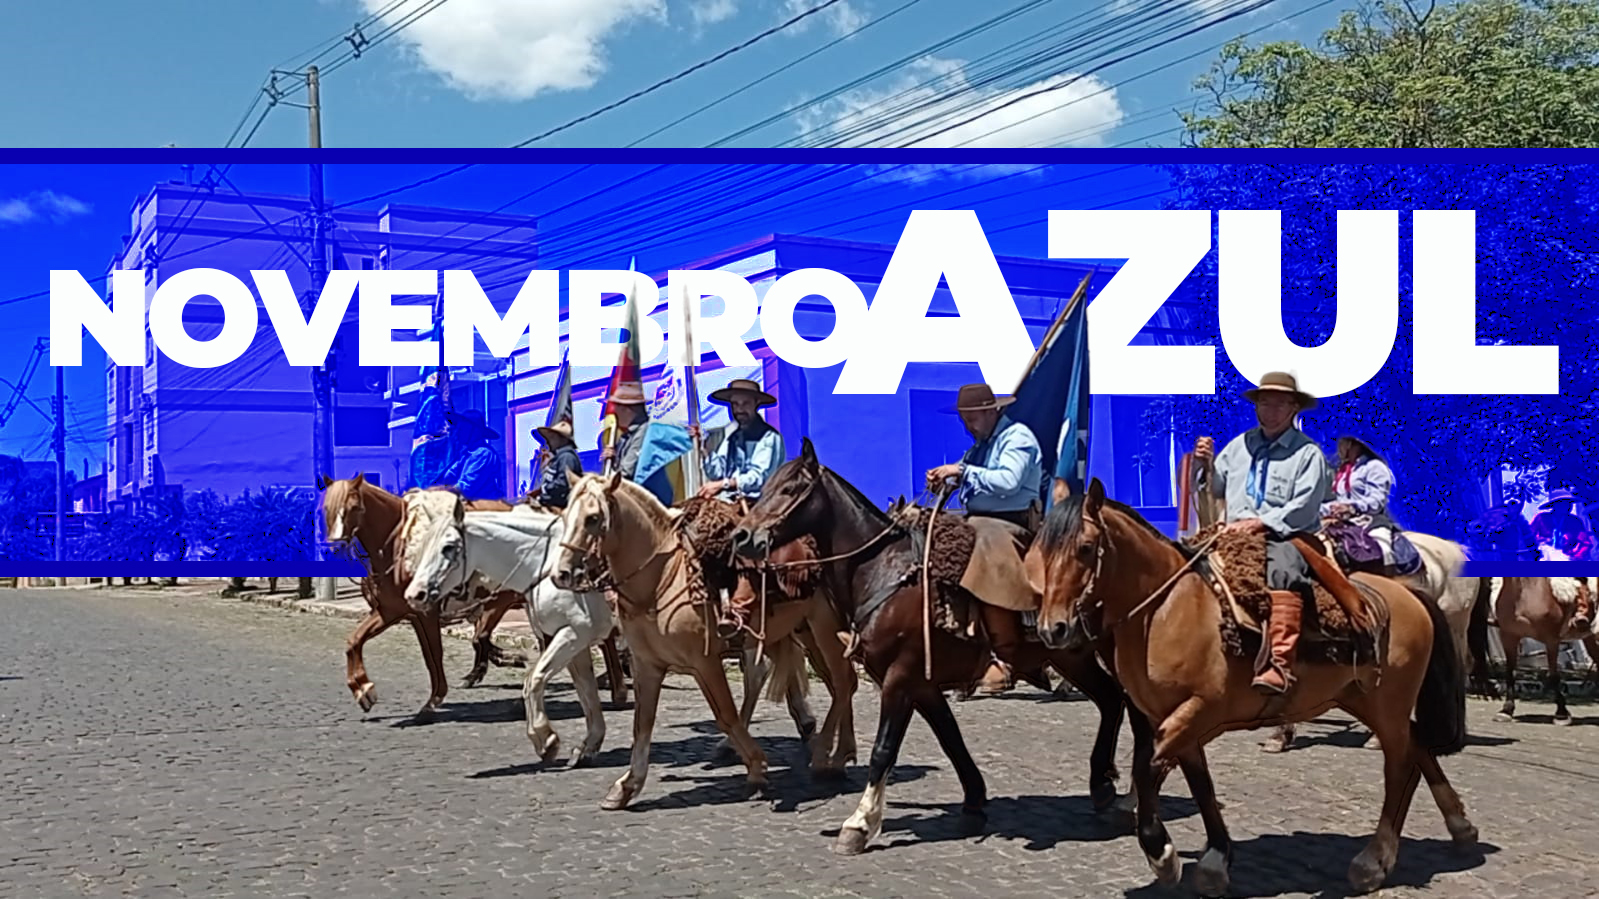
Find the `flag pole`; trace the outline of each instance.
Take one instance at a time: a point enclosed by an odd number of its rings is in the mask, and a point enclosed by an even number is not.
[[[602,429],[606,448],[614,450],[616,444],[619,437],[619,425],[614,411],[606,414],[602,422]],[[614,471],[617,463],[614,456],[605,464],[603,474],[609,477]],[[626,309],[630,310],[635,300],[635,287],[630,283]],[[636,271],[636,257],[631,257],[629,271]],[[629,341],[635,335],[629,334]],[[611,405],[608,398],[607,406]],[[613,380],[613,390],[616,385]]]
[[[1054,341],[1066,321],[1084,298],[1091,280],[1097,272],[1097,266],[1085,276],[1063,310],[1049,328],[1040,344],[1031,357],[1023,373],[1011,395],[1015,396],[1031,375],[1039,361]]]
[[[682,369],[685,382],[685,400],[688,404],[688,419],[690,427],[696,431],[700,423],[697,384],[696,344],[694,340],[692,326],[693,312],[688,306],[680,284],[678,290],[680,302],[677,306],[681,309],[683,333],[682,350],[684,356]],[[695,497],[700,490],[702,474],[701,444],[700,439],[692,439],[690,443],[687,466],[684,472],[684,489],[687,497]],[[669,280],[669,295],[672,288]]]

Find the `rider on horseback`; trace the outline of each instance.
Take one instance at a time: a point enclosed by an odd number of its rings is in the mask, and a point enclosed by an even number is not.
[[[1320,503],[1327,491],[1329,476],[1325,455],[1315,442],[1293,425],[1297,413],[1317,407],[1317,398],[1300,390],[1293,375],[1276,371],[1265,375],[1256,389],[1246,391],[1245,397],[1255,404],[1259,426],[1233,439],[1217,456],[1208,436],[1196,442],[1195,458],[1202,463],[1214,458],[1214,492],[1229,530],[1265,533],[1271,603],[1269,622],[1269,661],[1253,680],[1256,691],[1267,694],[1283,694],[1290,688],[1304,605],[1314,600],[1311,572],[1301,552],[1289,541],[1296,534],[1320,531]]]
[[[1551,491],[1539,514],[1533,519],[1530,528],[1535,539],[1540,546],[1549,546],[1571,561],[1587,561],[1591,559],[1595,541],[1582,519],[1571,511],[1576,498],[1569,490],[1556,489]],[[1580,632],[1587,632],[1592,624],[1592,599],[1587,590],[1579,590],[1572,625]]]
[[[1370,559],[1360,558],[1357,562],[1368,563],[1359,570],[1371,570],[1394,578],[1405,578],[1420,571],[1424,564],[1418,552],[1389,513],[1388,504],[1394,482],[1393,473],[1384,460],[1362,440],[1346,434],[1337,441],[1337,465],[1328,499],[1321,504],[1321,517],[1336,523],[1328,525],[1330,530],[1353,525],[1358,540],[1371,548]]]

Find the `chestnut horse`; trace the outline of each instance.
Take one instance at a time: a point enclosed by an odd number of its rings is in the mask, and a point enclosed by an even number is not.
[[[332,480],[318,476],[318,485],[328,541],[343,544],[359,543],[369,573],[361,582],[362,594],[371,611],[357,626],[347,641],[347,685],[363,711],[370,711],[376,700],[375,686],[366,675],[362,650],[365,643],[400,621],[409,621],[416,633],[430,678],[430,697],[416,716],[425,721],[442,703],[449,689],[443,670],[442,628],[446,623],[434,615],[416,615],[404,599],[405,576],[396,570],[399,530],[405,514],[404,499],[368,482],[359,474],[352,479]],[[518,594],[505,590],[495,596],[476,621],[473,641],[474,663],[463,685],[470,687],[481,681],[490,663],[502,667],[526,667],[523,655],[505,652],[492,642],[492,632],[504,615],[524,599]],[[613,644],[605,653],[614,697],[620,689],[625,698],[625,685],[613,661],[615,649]],[[512,507],[501,500],[471,501],[467,507],[476,510],[508,510]]]
[[[1173,764],[1181,766],[1206,829],[1207,849],[1196,870],[1195,885],[1205,895],[1220,895],[1227,890],[1232,847],[1209,774],[1204,745],[1224,732],[1307,720],[1337,706],[1373,730],[1384,754],[1385,799],[1375,836],[1349,867],[1349,881],[1362,892],[1382,885],[1396,861],[1400,835],[1419,776],[1425,777],[1457,845],[1474,846],[1478,835],[1436,758],[1458,751],[1465,742],[1465,681],[1453,640],[1440,609],[1393,580],[1357,573],[1351,578],[1375,591],[1388,606],[1387,639],[1376,665],[1347,666],[1299,659],[1293,670],[1296,681],[1284,698],[1268,699],[1252,690],[1253,661],[1229,654],[1223,644],[1221,602],[1206,578],[1194,572],[1195,554],[1165,537],[1131,508],[1107,499],[1097,477],[1085,495],[1072,496],[1049,511],[1038,545],[1044,566],[1044,600],[1038,623],[1041,637],[1051,646],[1096,645],[1140,715],[1134,714],[1135,732],[1152,724],[1158,737],[1152,757],[1135,744],[1133,780],[1139,793],[1137,835],[1142,850],[1161,883],[1171,885],[1181,877],[1180,862],[1157,813],[1159,781]]]
[[[698,568],[698,552],[675,525],[680,511],[665,508],[654,495],[618,474],[569,476],[573,488],[561,522],[564,535],[549,576],[557,588],[582,592],[595,588],[602,579],[609,581],[616,596],[621,628],[632,653],[637,698],[634,707],[633,745],[629,769],[615,782],[600,805],[605,811],[626,808],[646,785],[652,734],[664,678],[670,669],[694,676],[721,730],[732,742],[747,769],[747,787],[753,795],[767,788],[766,757],[741,720],[721,661],[727,644],[717,631],[716,601]],[[795,683],[807,688],[804,653],[795,632],[807,625],[813,638],[835,636],[837,626],[822,601],[813,598],[774,606],[765,625],[765,645],[774,665],[769,700],[780,701]],[[812,752],[831,743],[830,735],[851,722],[843,721],[853,696],[834,686],[835,701]],[[841,643],[823,675],[842,685],[847,664]],[[812,761],[814,774],[822,775],[826,757]]]
[[[859,854],[881,830],[887,779],[895,764],[913,713],[919,713],[930,727],[961,781],[964,797],[961,813],[968,826],[980,825],[985,818],[986,785],[967,747],[943,690],[969,690],[984,673],[994,652],[1017,671],[1035,671],[1050,663],[1095,702],[1102,715],[1090,763],[1090,789],[1096,808],[1106,808],[1116,799],[1114,753],[1124,707],[1122,691],[1087,650],[1057,651],[1026,639],[1004,647],[991,645],[985,626],[974,639],[961,639],[939,627],[930,629],[933,677],[926,677],[924,643],[924,594],[918,579],[924,563],[909,531],[836,473],[820,465],[808,437],[799,456],[776,470],[733,538],[739,553],[757,558],[809,534],[824,562],[823,583],[841,621],[848,622],[862,666],[881,689],[880,722],[870,760],[868,785],[855,813],[844,823],[834,848],[840,854]]]
[[[1554,695],[1556,710],[1553,720],[1556,725],[1569,725],[1572,719],[1566,704],[1564,682],[1558,667],[1561,642],[1583,640],[1591,658],[1599,664],[1599,639],[1591,628],[1585,632],[1571,625],[1578,578],[1508,577],[1491,579],[1486,604],[1497,627],[1505,660],[1505,691],[1502,708],[1495,718],[1501,721],[1513,721],[1515,712],[1517,667],[1522,641],[1529,638],[1545,644],[1548,684]],[[1487,662],[1487,631],[1490,615],[1477,615],[1471,621],[1470,642],[1480,665]]]

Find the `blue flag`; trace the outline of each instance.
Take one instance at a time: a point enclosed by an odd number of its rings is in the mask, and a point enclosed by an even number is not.
[[[1043,469],[1069,484],[1074,494],[1082,492],[1084,460],[1079,447],[1080,440],[1086,440],[1088,404],[1086,333],[1086,288],[1087,278],[1045,338],[1027,374],[1015,392],[1016,401],[1005,410],[1006,417],[1025,424],[1032,430],[1040,446]],[[1042,487],[1046,506],[1051,492],[1051,482],[1047,477]]]

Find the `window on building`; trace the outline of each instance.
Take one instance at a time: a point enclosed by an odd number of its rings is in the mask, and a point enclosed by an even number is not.
[[[334,407],[334,445],[344,447],[390,446],[390,433],[388,427],[389,410],[383,406],[341,406]]]

